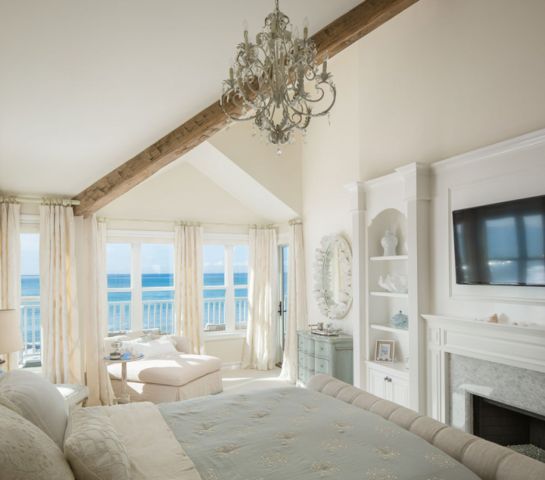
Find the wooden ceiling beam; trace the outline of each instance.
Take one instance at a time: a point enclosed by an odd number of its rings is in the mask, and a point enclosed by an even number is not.
[[[75,215],[88,215],[94,213],[145,180],[164,167],[211,137],[227,124],[227,118],[217,101],[137,155],[100,179],[74,198],[81,203],[75,207]],[[327,55],[331,58],[419,0],[366,0],[315,34],[312,38],[316,44],[320,61]]]

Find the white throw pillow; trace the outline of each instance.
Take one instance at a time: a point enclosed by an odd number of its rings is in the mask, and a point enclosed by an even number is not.
[[[8,402],[16,406],[13,410],[41,429],[62,449],[68,416],[66,403],[63,397],[54,385],[42,376],[28,371],[20,370],[13,370],[0,377],[0,404],[10,407]]]
[[[77,480],[130,480],[130,463],[127,451],[109,418],[100,411],[101,407],[76,409],[71,412],[64,448],[65,455],[72,468]]]
[[[138,355],[142,354],[148,358],[154,357],[170,353],[176,353],[177,351],[170,339],[163,337],[162,338],[147,341],[143,339],[139,339],[123,342],[123,347],[129,351],[134,355]]]
[[[27,420],[9,409],[0,405],[0,480],[75,480],[72,472],[61,451],[54,441],[46,435],[43,431]]]

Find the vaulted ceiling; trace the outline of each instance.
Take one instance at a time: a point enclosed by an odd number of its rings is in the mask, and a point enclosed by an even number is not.
[[[264,18],[273,8],[273,0],[153,0],[103,0],[91,2],[68,0],[0,0],[0,190],[25,193],[74,195],[216,100],[235,46],[241,37],[243,19],[247,19],[252,34],[260,29]],[[313,33],[358,4],[361,0],[283,0],[280,7],[300,26],[307,15]]]

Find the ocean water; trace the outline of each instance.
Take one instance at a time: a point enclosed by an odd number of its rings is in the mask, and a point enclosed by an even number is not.
[[[174,291],[167,289],[173,287],[173,275],[167,274],[143,274],[142,279],[142,288],[153,288],[157,290],[143,292],[143,325],[144,329],[160,327],[162,331],[169,332],[174,330],[174,313],[173,309]],[[38,297],[40,293],[40,282],[38,276],[22,276],[21,285],[21,291],[23,307],[26,311],[26,315],[35,321],[28,321],[26,327],[26,338],[30,341],[34,333],[34,341],[39,344],[40,340],[40,317],[39,300],[30,300],[23,297]],[[109,310],[109,330],[130,330],[130,308],[131,292],[108,292]],[[225,307],[221,299],[225,298],[225,289],[218,288],[213,290],[204,290],[203,324],[212,323],[223,323],[225,316]],[[235,298],[241,302],[247,298],[248,292],[247,287],[248,277],[247,273],[234,273]],[[109,274],[108,279],[108,288],[130,288],[130,274]],[[218,287],[224,285],[224,275],[220,273],[204,273],[203,283],[205,287]],[[246,314],[243,308],[237,308],[236,313],[236,322],[240,324],[245,322]],[[36,330],[32,333],[32,324]]]

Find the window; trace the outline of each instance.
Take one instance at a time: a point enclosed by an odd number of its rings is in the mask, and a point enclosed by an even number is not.
[[[173,333],[175,329],[174,298],[174,247],[172,243],[153,243],[131,237],[125,241],[107,243],[108,305],[108,328],[110,333],[121,332],[132,330],[158,330],[162,333]]]
[[[132,290],[132,245],[127,243],[120,244],[114,243],[107,244],[107,276],[108,298],[108,328],[109,332],[119,332],[131,330]]]
[[[203,325],[205,331],[229,331],[242,330],[246,328],[248,315],[248,262],[249,250],[247,245],[237,244],[208,244],[203,247]]]
[[[141,280],[142,294],[143,326],[144,330],[158,329],[162,332],[173,333],[175,329],[174,324],[174,246],[170,244],[141,244]]]
[[[22,361],[23,365],[28,367],[41,365],[41,328],[40,305],[39,247],[39,233],[22,233],[20,237],[21,241],[21,257],[20,261],[21,283],[21,329],[24,347],[22,353]]]

